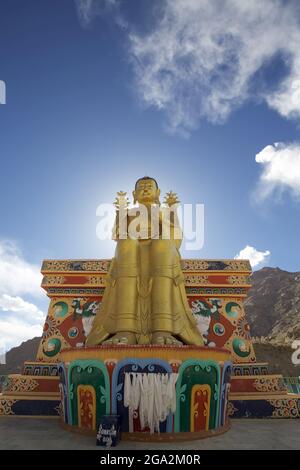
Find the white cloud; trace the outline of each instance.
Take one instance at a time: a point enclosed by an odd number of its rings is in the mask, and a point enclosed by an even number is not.
[[[300,196],[300,144],[293,144],[275,143],[275,144],[267,146],[256,155],[255,159],[257,163],[261,165],[262,170],[257,188],[254,195],[256,201],[261,201],[272,195],[275,191],[280,193],[283,191],[287,190],[298,199]]]
[[[39,296],[43,294],[41,287],[42,276],[40,272],[40,267],[30,263],[25,260],[22,255],[16,244],[10,241],[0,240],[0,294],[17,295],[29,294],[35,296]]]
[[[30,323],[43,322],[44,318],[44,313],[35,305],[22,299],[22,298],[18,296],[14,297],[4,294],[0,296],[0,309],[4,312],[13,312],[19,316],[25,321],[25,320]]]
[[[0,241],[0,355],[3,348],[8,349],[19,344],[23,341],[31,338],[35,336],[41,335],[45,316],[43,312],[34,304],[24,300],[21,296],[31,295],[37,298],[44,294],[42,288],[40,287],[42,278],[39,266],[30,263],[24,259],[16,244],[10,241],[4,240]]]
[[[115,20],[118,25],[122,27],[126,27],[127,25],[120,13],[119,8],[119,0],[75,0],[76,10],[77,8],[78,17],[80,22],[83,27],[87,27],[91,24],[95,17],[99,16],[103,16],[109,14],[113,14]]]
[[[231,0],[165,0],[160,3],[161,11],[156,23],[150,32],[143,34],[134,32],[130,36],[130,51],[134,59],[137,89],[143,103],[164,111],[167,116],[169,130],[187,133],[198,127],[202,118],[214,122],[223,122],[233,109],[252,97],[251,80],[261,67],[269,63],[276,56],[281,55],[288,66],[287,75],[276,90],[266,89],[256,92],[268,105],[287,117],[300,116],[300,10],[297,2],[276,0],[253,0],[249,1]]]
[[[13,347],[18,346],[22,342],[37,336],[41,336],[42,332],[42,327],[38,324],[29,324],[19,318],[12,317],[8,318],[2,318],[0,313],[0,355],[7,351]]]
[[[267,263],[270,255],[271,255],[270,251],[267,250],[263,252],[259,251],[255,248],[251,246],[248,245],[238,253],[234,258],[235,259],[247,259],[249,260],[252,267],[252,268],[260,266],[261,267]]]

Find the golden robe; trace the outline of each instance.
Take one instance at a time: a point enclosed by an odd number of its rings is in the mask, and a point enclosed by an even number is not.
[[[100,344],[112,335],[121,332],[132,332],[136,334],[138,344],[146,344],[151,343],[151,335],[156,332],[167,332],[181,340],[184,344],[203,345],[203,338],[198,330],[187,300],[183,275],[180,263],[180,255],[174,240],[160,239],[125,239],[117,241],[115,256],[112,260],[107,277],[107,283],[100,309],[95,318],[92,329],[86,341],[86,345],[93,345]]]

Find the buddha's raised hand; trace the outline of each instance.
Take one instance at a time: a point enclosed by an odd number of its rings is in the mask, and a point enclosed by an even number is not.
[[[176,193],[172,191],[169,191],[166,195],[164,200],[164,204],[165,203],[170,207],[175,204],[179,204],[180,202]]]

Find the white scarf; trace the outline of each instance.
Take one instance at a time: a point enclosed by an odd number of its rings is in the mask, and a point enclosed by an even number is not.
[[[150,433],[159,432],[159,427],[160,423],[166,420],[167,416],[171,413],[175,413],[176,409],[176,382],[178,378],[178,373],[163,374],[159,373],[125,373],[124,390],[124,406],[129,408],[129,431],[133,433],[133,411],[138,410],[139,414],[141,429],[144,429],[147,425],[150,429]]]

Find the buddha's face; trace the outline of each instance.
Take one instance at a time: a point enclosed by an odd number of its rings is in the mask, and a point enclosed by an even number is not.
[[[134,199],[140,203],[141,204],[152,204],[157,203],[159,199],[160,191],[157,187],[155,181],[151,179],[143,179],[139,181],[138,182],[135,190],[133,193]]]

